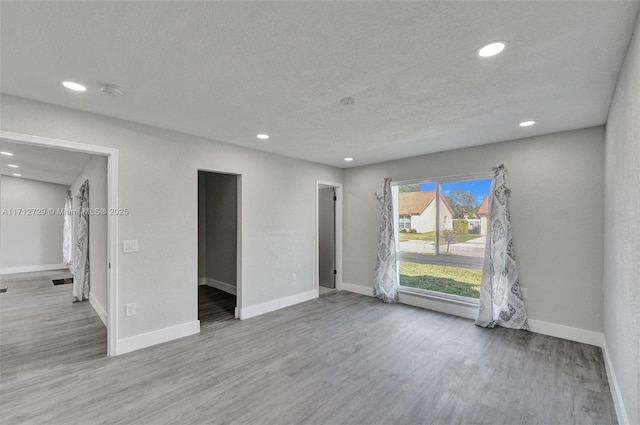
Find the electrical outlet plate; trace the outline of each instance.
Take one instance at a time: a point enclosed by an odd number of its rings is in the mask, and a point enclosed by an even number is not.
[[[134,303],[127,303],[126,305],[126,309],[125,313],[127,317],[135,316],[136,314],[136,304]]]

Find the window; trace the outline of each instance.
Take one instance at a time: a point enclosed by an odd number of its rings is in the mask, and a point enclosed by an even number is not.
[[[400,215],[399,220],[399,228],[407,230],[411,228],[411,217],[408,215]]]
[[[399,262],[400,286],[411,291],[457,299],[479,298],[479,288],[481,279],[488,214],[487,198],[491,183],[491,174],[461,179],[441,179],[410,184],[397,185],[393,187],[394,205],[398,219],[397,230],[397,257]]]

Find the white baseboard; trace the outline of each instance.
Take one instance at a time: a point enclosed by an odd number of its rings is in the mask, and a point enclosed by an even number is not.
[[[373,297],[373,291],[372,287],[370,287],[344,282],[342,282],[342,290],[343,290],[367,296]]]
[[[71,266],[63,264],[51,264],[47,265],[42,265],[30,266],[16,267],[0,268],[0,275],[4,275],[22,273],[34,272],[54,270],[69,270]]]
[[[609,384],[619,425],[631,425],[626,411],[614,367],[610,356],[607,343],[605,338],[603,338],[603,343],[602,347],[605,366]]]
[[[198,320],[186,323],[134,336],[118,340],[115,355],[120,355],[162,343],[199,333],[200,331],[200,323]]]
[[[199,285],[205,285],[221,290],[230,294],[237,295],[237,287],[228,283],[217,280],[211,278],[203,277],[199,277]]]
[[[251,306],[245,307],[239,309],[239,316],[241,320],[243,320],[260,315],[284,308],[289,306],[308,301],[313,299],[318,298],[318,288],[290,296]]]
[[[107,322],[107,314],[105,310],[101,304],[98,301],[93,294],[90,294],[89,301],[94,310],[98,315],[101,320],[105,326],[106,327],[108,327]]]
[[[604,337],[602,333],[568,326],[547,322],[537,320],[529,319],[528,322],[532,332],[560,338],[596,346],[601,347],[603,346]]]

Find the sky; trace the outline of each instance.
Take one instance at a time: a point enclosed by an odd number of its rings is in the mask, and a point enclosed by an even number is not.
[[[462,187],[464,191],[472,193],[476,204],[479,205],[490,190],[491,179],[482,179],[480,180],[470,180],[457,182],[443,183],[440,188],[441,193],[447,195]],[[418,185],[422,191],[430,191],[435,190],[435,183],[422,183]]]

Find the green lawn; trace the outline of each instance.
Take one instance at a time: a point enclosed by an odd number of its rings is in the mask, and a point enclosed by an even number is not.
[[[410,287],[424,289],[473,298],[479,298],[480,285],[482,274],[481,270],[459,268],[435,265],[400,262],[400,285]]]
[[[420,233],[399,233],[399,240],[402,241],[417,240],[421,240],[435,242],[436,234],[435,230],[434,232]],[[451,244],[463,242],[480,237],[480,235],[474,234],[455,234],[453,242],[452,240]],[[442,240],[441,246],[446,247],[446,242],[443,237]]]

